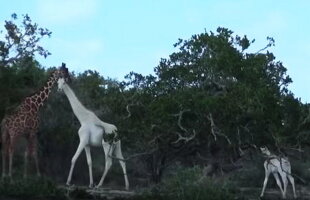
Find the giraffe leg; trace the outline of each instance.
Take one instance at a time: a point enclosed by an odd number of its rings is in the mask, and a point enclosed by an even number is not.
[[[11,180],[12,177],[12,165],[14,152],[14,148],[12,147],[12,143],[9,148],[9,170],[8,175]]]
[[[8,175],[11,180],[12,180],[12,168],[13,160],[14,150],[15,142],[16,142],[14,137],[10,137],[10,143],[8,147],[9,161],[9,170]]]
[[[5,173],[6,163],[8,152],[8,144],[5,143],[7,142],[3,140],[3,136],[2,139],[2,150],[1,148],[2,154],[2,178],[6,177],[5,176]]]
[[[33,156],[35,163],[37,174],[38,177],[42,176],[41,175],[39,167],[38,156],[37,152],[36,150],[33,154]]]
[[[288,178],[292,185],[294,198],[297,198],[295,187],[295,184],[293,176],[289,174],[288,177]]]
[[[7,132],[4,130],[2,130],[2,150],[1,148],[2,152],[2,178],[4,178],[6,174],[5,175],[6,163],[8,152],[8,148],[9,144],[8,143],[9,141],[7,137]]]
[[[267,185],[268,180],[270,173],[266,167],[265,168],[265,177],[264,181],[263,186],[260,197],[263,197],[265,189]]]
[[[2,149],[2,178],[6,177],[5,176],[5,167],[6,167],[5,165],[6,161],[5,163],[6,159],[6,155],[8,155],[4,152],[6,152],[6,148],[3,144]]]
[[[113,146],[108,143],[107,143],[103,141],[102,143],[105,154],[105,169],[101,179],[100,180],[100,181],[96,187],[98,188],[101,187],[108,172],[112,164],[112,158],[111,158],[113,150]]]
[[[25,161],[24,176],[26,179],[27,175],[27,171],[29,156],[31,156],[32,157],[35,164],[37,175],[39,178],[41,175],[39,167],[39,165],[37,151],[37,140],[35,135],[33,135],[28,138],[28,144],[27,149],[25,153]]]
[[[121,147],[121,141],[119,141],[121,140],[117,141],[115,145],[116,145],[115,148],[115,154],[116,158],[118,158],[123,171],[125,183],[125,189],[128,190],[129,190],[129,183],[126,170],[126,164],[124,160],[124,158],[122,154]]]
[[[92,188],[93,186],[93,181],[92,166],[92,161],[91,157],[90,148],[89,146],[85,146],[84,150],[85,148],[85,150],[87,161],[89,169],[89,176],[90,182],[89,187]]]
[[[8,154],[8,145],[6,144],[2,144],[2,178],[4,178],[6,174],[5,172],[6,166],[6,162]]]
[[[85,147],[85,144],[80,141],[80,143],[76,151],[76,152],[73,157],[71,161],[71,165],[70,170],[66,184],[69,186],[71,182],[73,170],[74,170],[75,163],[80,154]]]
[[[28,148],[25,152],[24,157],[24,178],[28,177],[27,176],[27,172],[28,158]]]
[[[40,177],[41,175],[40,171],[38,158],[37,145],[37,141],[36,136],[33,140],[31,150],[31,154],[34,160],[37,173],[37,176]]]
[[[280,173],[283,183],[283,198],[286,198],[286,194],[288,182],[288,178],[287,177],[286,172],[281,172],[283,173]]]
[[[274,172],[273,174],[275,179],[276,179],[276,182],[281,191],[283,199],[284,197],[285,199],[285,182],[284,181],[286,180],[283,180],[282,174],[280,174],[284,184],[284,190],[283,190],[281,182],[279,177],[278,172]]]

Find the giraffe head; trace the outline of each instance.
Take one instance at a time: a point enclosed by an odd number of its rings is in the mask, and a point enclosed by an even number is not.
[[[271,155],[270,151],[269,150],[266,146],[262,146],[261,148],[260,146],[260,149],[263,154],[268,156]]]
[[[56,72],[56,77],[58,81],[59,78],[63,78],[66,82],[70,82],[71,81],[69,73],[68,68],[67,68],[65,63],[62,63],[62,66],[60,67],[59,68]]]

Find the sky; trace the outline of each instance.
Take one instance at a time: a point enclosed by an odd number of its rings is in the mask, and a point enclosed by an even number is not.
[[[27,14],[40,26],[52,30],[52,37],[44,39],[39,43],[53,54],[45,58],[37,57],[41,65],[46,67],[59,66],[62,62],[66,63],[69,70],[79,73],[89,69],[98,71],[102,76],[119,80],[123,80],[125,75],[132,71],[146,75],[153,73],[153,69],[158,65],[161,58],[168,58],[171,53],[177,51],[173,46],[179,39],[189,39],[192,35],[211,31],[215,32],[218,27],[224,27],[232,30],[236,34],[241,36],[246,35],[250,39],[256,39],[249,51],[256,52],[267,44],[267,36],[273,37],[276,45],[268,50],[276,55],[276,61],[281,61],[288,70],[288,74],[294,82],[288,87],[303,103],[310,103],[310,69],[308,59],[310,55],[310,1],[304,0],[204,0],[93,0],[0,0],[0,30],[3,30],[4,21],[10,19],[11,14],[15,13],[19,16]]]

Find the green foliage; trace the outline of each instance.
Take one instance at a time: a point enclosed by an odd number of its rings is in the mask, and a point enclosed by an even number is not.
[[[292,166],[292,170],[293,176],[295,179],[295,183],[299,185],[304,185],[309,186],[310,180],[310,174],[309,170],[304,170],[309,168],[306,167],[308,167],[310,163],[307,159],[307,161],[295,161]]]
[[[9,113],[16,108],[23,98],[33,93],[41,87],[42,87],[44,83],[47,79],[49,75],[45,71],[36,61],[31,58],[26,58],[20,60],[10,67],[0,67],[0,93],[5,95],[0,95],[0,117],[2,117],[5,113]]]
[[[14,179],[12,182],[6,179],[2,180],[0,183],[0,194],[4,196],[11,197],[21,198],[25,199],[30,198],[35,199],[40,197],[49,198],[65,199],[65,197],[63,193],[60,189],[58,189],[56,184],[50,180],[49,179],[41,178],[30,178],[26,179]]]
[[[258,155],[255,155],[256,159],[254,160],[250,160],[244,163],[243,168],[239,169],[239,170],[234,172],[229,178],[230,184],[235,185],[239,187],[252,187],[261,188],[264,180],[265,173],[263,163],[264,163],[264,159]],[[273,176],[271,175],[269,180],[268,183],[268,187],[272,186],[270,185],[276,186]]]
[[[192,168],[180,169],[176,170],[174,174],[166,178],[159,184],[155,187],[149,191],[145,191],[144,196],[151,199],[158,199],[181,200],[194,199],[199,200],[203,200],[208,199],[212,200],[235,199],[235,190],[227,185],[222,185],[214,183],[214,181],[206,177],[203,177],[202,170],[197,167]]]
[[[28,57],[33,57],[36,53],[42,56],[46,57],[51,54],[38,44],[41,39],[46,36],[50,37],[51,33],[48,29],[39,27],[38,24],[32,22],[31,18],[27,14],[22,16],[23,17],[20,23],[16,14],[12,14],[12,19],[5,22],[5,33],[3,37],[4,39],[0,41],[0,67],[10,65],[15,63],[21,59]],[[19,23],[20,25],[16,24]]]
[[[123,127],[129,130],[123,134],[134,134],[145,143],[136,142],[141,149],[157,149],[153,155],[151,170],[159,173],[175,160],[181,157],[192,154],[195,148],[199,153],[203,147],[211,151],[211,144],[217,143],[223,149],[236,149],[249,144],[263,145],[270,144],[279,146],[298,143],[293,133],[298,131],[299,123],[302,118],[299,101],[290,93],[287,87],[291,80],[281,62],[275,61],[275,57],[271,52],[261,53],[267,48],[274,45],[274,41],[271,37],[266,47],[256,53],[245,53],[245,51],[255,40],[249,41],[247,37],[234,36],[232,31],[225,28],[218,28],[216,33],[205,33],[194,35],[188,40],[180,40],[175,45],[179,50],[170,55],[168,59],[162,59],[158,66],[154,69],[156,76],[146,76],[133,72],[126,76],[127,80],[122,85],[126,86],[122,92],[126,99],[117,105],[127,106],[129,114]],[[190,139],[196,132],[196,136],[188,142],[177,139],[181,137]],[[231,151],[227,156],[237,157],[238,151]],[[291,110],[295,113],[293,118],[289,117]],[[212,128],[210,116],[215,124]]]

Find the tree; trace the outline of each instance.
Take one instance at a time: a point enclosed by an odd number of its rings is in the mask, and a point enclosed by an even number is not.
[[[218,155],[217,151],[230,150],[225,153],[226,160],[230,161],[240,156],[243,146],[252,145],[272,144],[284,134],[282,122],[286,117],[283,107],[283,102],[290,94],[287,87],[291,80],[286,73],[286,69],[281,62],[276,62],[273,54],[269,52],[246,53],[247,49],[254,40],[250,42],[247,37],[233,36],[233,32],[224,28],[218,28],[216,33],[205,33],[194,35],[188,40],[180,40],[175,45],[179,50],[169,56],[169,59],[162,59],[155,69],[155,76],[145,76],[132,72],[127,77],[127,81],[123,84],[127,89],[125,93],[133,104],[127,103],[128,118],[127,131],[135,134],[144,141],[143,147],[151,152],[148,161],[155,181],[159,181],[163,170],[171,163],[183,156],[195,155],[197,153]],[[272,38],[268,38],[269,42],[266,47],[271,46],[274,42]]]
[[[42,56],[47,57],[50,53],[38,44],[41,39],[46,36],[50,37],[51,33],[48,29],[39,27],[38,24],[32,22],[31,18],[27,14],[23,16],[20,27],[16,23],[18,19],[17,14],[11,14],[12,19],[5,22],[5,28],[4,39],[0,41],[0,67],[10,65],[16,63],[17,61],[26,57],[33,57],[36,53]],[[3,34],[3,30],[0,33]]]

